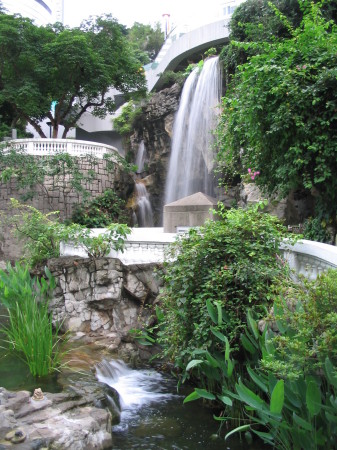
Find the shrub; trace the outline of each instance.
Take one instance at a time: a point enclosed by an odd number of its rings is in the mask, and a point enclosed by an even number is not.
[[[240,420],[240,426],[226,435],[226,440],[235,432],[251,432],[257,435],[266,443],[278,449],[307,449],[334,448],[337,435],[336,417],[337,411],[336,331],[337,271],[331,270],[321,276],[314,282],[304,281],[296,284],[288,280],[287,285],[274,286],[275,299],[273,313],[267,317],[264,331],[260,332],[251,312],[247,313],[247,324],[240,338],[241,343],[246,352],[246,359],[240,363],[233,360],[227,338],[220,333],[212,329],[214,335],[222,345],[222,350],[218,354],[196,351],[194,359],[187,365],[186,370],[193,371],[197,370],[205,377],[210,378],[213,383],[207,383],[208,389],[197,388],[186,398],[184,402],[202,398],[220,401],[232,418],[223,413],[217,419],[222,424],[235,417],[238,410],[246,416]]]
[[[217,349],[218,345],[211,330],[211,326],[225,334],[234,350],[238,350],[240,333],[244,328],[246,307],[253,307],[259,314],[263,314],[263,305],[268,305],[270,285],[277,279],[282,279],[285,275],[286,269],[280,262],[278,255],[278,245],[286,231],[277,218],[261,212],[258,207],[245,210],[241,209],[226,210],[220,205],[218,213],[220,220],[208,222],[198,229],[191,229],[188,234],[180,238],[171,248],[163,275],[165,285],[162,296],[162,305],[165,315],[165,332],[160,335],[159,341],[164,349],[164,354],[175,362],[179,367],[184,368],[191,359],[196,349],[212,352]]]
[[[76,246],[84,248],[90,257],[95,258],[104,256],[112,249],[123,251],[125,237],[131,232],[126,224],[110,224],[107,228],[106,232],[98,236],[92,235],[90,230],[84,226],[79,224],[75,224],[67,225],[59,223],[58,212],[43,214],[32,206],[24,205],[14,199],[11,199],[12,207],[17,209],[19,213],[7,218],[2,218],[2,222],[12,226],[13,233],[20,239],[24,241],[24,254],[23,259],[33,267],[42,263],[49,258],[58,257],[60,253],[60,242],[71,242]],[[54,216],[54,220],[50,220],[50,216]]]
[[[101,195],[90,201],[76,207],[72,216],[72,222],[83,225],[89,228],[98,228],[105,227],[113,223],[129,223],[129,218],[125,210],[125,201],[118,196],[114,190],[108,189]]]
[[[47,268],[45,270],[47,281],[43,278],[30,277],[28,266],[17,264],[12,268],[8,263],[6,271],[0,269],[0,301],[7,309],[10,324],[2,329],[10,348],[16,352],[27,364],[32,376],[44,376],[58,369],[61,357],[60,348],[61,341],[58,337],[59,325],[53,333],[52,320],[48,312],[48,306],[50,295],[55,286],[55,281]]]

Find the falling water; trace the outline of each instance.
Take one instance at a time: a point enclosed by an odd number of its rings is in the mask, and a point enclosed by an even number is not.
[[[139,144],[137,155],[136,159],[135,164],[137,167],[136,173],[138,174],[142,173],[144,169],[144,165],[146,157],[146,150],[145,145],[143,139]]]
[[[149,197],[149,195],[145,186],[142,182],[136,182],[135,187],[136,191],[137,213],[136,212],[138,225],[140,227],[153,227],[153,213]]]
[[[203,68],[199,75],[198,68],[193,70],[185,83],[182,94],[179,109],[176,115],[173,130],[173,136],[171,154],[167,178],[165,198],[165,204],[200,191],[209,195],[214,195],[213,188],[214,182],[212,170],[213,166],[213,151],[214,137],[211,132],[216,125],[221,94],[221,73],[218,57],[213,57],[205,61]]]

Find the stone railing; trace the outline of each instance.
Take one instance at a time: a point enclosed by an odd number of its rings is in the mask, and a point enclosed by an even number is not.
[[[168,245],[174,241],[176,237],[176,233],[163,233],[163,228],[133,228],[125,244],[124,252],[111,251],[106,257],[117,258],[125,265],[135,264],[160,263],[164,261],[165,251]],[[83,248],[74,246],[74,245],[62,243],[60,249],[61,256],[75,256],[86,257],[88,256],[86,252]],[[96,235],[106,231],[103,229],[93,229],[91,234]]]
[[[118,150],[114,147],[103,144],[71,139],[53,139],[17,139],[8,141],[8,145],[15,149],[20,149],[31,155],[44,156],[60,152],[64,153],[68,153],[73,156],[81,157],[89,154],[98,158],[103,158],[103,155],[107,153],[118,153]]]
[[[292,269],[297,273],[310,279],[314,279],[321,273],[331,268],[337,268],[337,247],[330,245],[312,241],[302,240],[292,246],[285,244],[283,246],[284,257],[287,261],[291,269]]]
[[[124,252],[111,251],[108,257],[120,259],[123,264],[127,264],[159,263],[164,261],[166,247],[175,240],[177,233],[163,233],[163,228],[134,228],[126,243]],[[310,279],[314,279],[321,273],[330,268],[337,268],[337,247],[307,240],[301,240],[293,246],[283,244],[283,253],[284,257],[288,262],[291,268],[299,274],[303,275]],[[61,244],[61,256],[73,256],[88,257],[84,249],[67,244]],[[105,229],[95,229],[92,234],[97,234],[102,233]]]

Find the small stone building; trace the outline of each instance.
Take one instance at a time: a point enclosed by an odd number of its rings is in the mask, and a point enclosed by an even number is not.
[[[164,215],[163,219],[164,231],[166,233],[175,233],[190,227],[194,227],[203,225],[207,219],[215,220],[215,216],[212,210],[217,210],[217,200],[205,194],[199,192],[168,204],[164,206]]]

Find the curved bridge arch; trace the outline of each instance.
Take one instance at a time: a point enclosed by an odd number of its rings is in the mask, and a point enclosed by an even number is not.
[[[163,57],[159,62],[154,61],[152,64],[150,69],[146,71],[146,75],[148,90],[149,92],[161,86],[161,74],[168,70],[174,70],[182,60],[200,50],[205,50],[212,46],[228,42],[229,38],[228,20],[223,19],[190,31],[174,41],[172,43]]]

